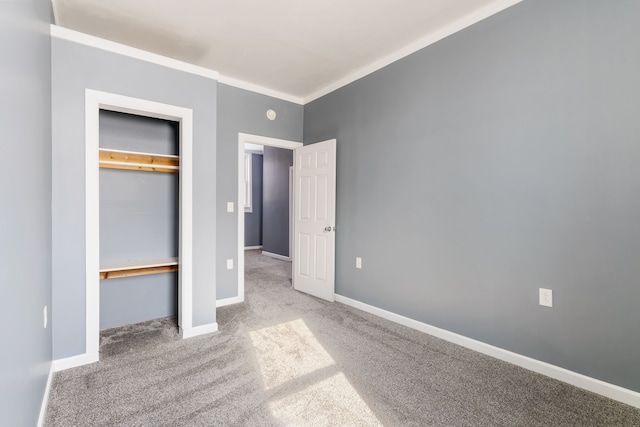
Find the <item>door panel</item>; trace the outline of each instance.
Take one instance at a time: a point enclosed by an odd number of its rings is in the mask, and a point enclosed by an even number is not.
[[[294,159],[294,217],[295,253],[293,271],[293,284],[295,289],[330,301],[334,301],[335,281],[335,208],[336,186],[336,139],[296,148]]]

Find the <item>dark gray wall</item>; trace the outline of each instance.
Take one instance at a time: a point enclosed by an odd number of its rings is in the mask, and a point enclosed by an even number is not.
[[[296,141],[302,141],[303,106],[226,85],[220,84],[218,88],[218,99],[217,171],[218,183],[216,188],[218,204],[217,221],[217,261],[219,266],[226,266],[226,259],[236,259],[238,251],[238,230],[237,211],[233,213],[226,213],[226,202],[233,201],[237,209],[238,195],[238,132]],[[217,295],[219,299],[230,298],[238,295],[237,270],[217,269]],[[277,118],[274,122],[267,119],[266,111],[271,108],[277,112]]]
[[[53,355],[57,359],[85,353],[85,275],[84,120],[85,88],[126,95],[193,109],[194,134],[193,145],[193,325],[197,326],[215,322],[216,278],[216,167],[216,157],[217,81],[67,41],[53,38],[52,43],[53,161],[53,282],[54,306]]]
[[[46,304],[51,311],[51,127],[51,63],[49,34],[50,2],[39,1],[0,1],[0,120],[4,161],[0,183],[0,285],[2,289],[2,307],[0,314],[2,341],[0,355],[0,426],[35,426],[37,422],[51,361],[51,323],[47,329],[43,329],[43,309]]]
[[[293,164],[293,150],[264,146],[263,162],[263,251],[288,257],[289,252],[289,169]]]
[[[640,221],[640,126],[638,102],[640,96],[639,1],[527,0],[305,106],[305,144],[337,137],[337,248],[336,289],[339,294],[506,349],[640,392],[640,340],[637,333],[640,322]],[[552,288],[554,308],[538,306],[538,287]],[[363,257],[363,270],[355,270],[355,256]]]
[[[100,263],[107,263],[146,260],[178,256],[179,174],[105,169],[100,169]],[[177,315],[177,273],[168,273],[139,277],[132,277],[104,280],[100,281],[100,329],[163,317]],[[108,111],[100,111],[100,147],[163,154],[178,154],[179,127],[177,123],[163,120]]]
[[[178,281],[177,273],[160,274],[104,280],[100,284],[100,329],[140,322],[148,320],[177,315],[178,311],[177,302],[177,285]]]
[[[170,155],[179,155],[179,126],[177,122],[105,110],[100,110],[100,147],[113,149]]]
[[[263,202],[262,198],[263,176],[263,157],[261,154],[251,153],[252,177],[252,212],[245,212],[245,247],[262,246],[262,216]]]

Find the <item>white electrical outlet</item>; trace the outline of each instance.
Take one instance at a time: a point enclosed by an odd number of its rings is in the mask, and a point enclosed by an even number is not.
[[[234,212],[234,203],[232,202],[228,202],[227,205],[227,212],[231,213]]]
[[[228,270],[232,270],[233,268],[233,259],[228,259],[227,262],[227,268]]]
[[[552,291],[551,289],[539,288],[539,303],[541,306],[552,307],[553,302],[552,297]]]
[[[48,315],[47,311],[48,311],[47,307],[45,304],[43,311],[44,322],[44,326],[45,330],[47,328],[48,320]]]
[[[360,257],[356,257],[356,267],[357,269],[361,269],[362,267],[362,259]]]

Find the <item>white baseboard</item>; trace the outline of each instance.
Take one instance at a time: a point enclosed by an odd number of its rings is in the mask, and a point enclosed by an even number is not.
[[[261,245],[257,246],[245,246],[244,249],[245,251],[250,250],[256,250],[261,249],[264,247]]]
[[[184,329],[180,328],[180,334],[183,339],[195,337],[201,335],[217,332],[218,330],[218,326],[217,322],[208,324],[194,327],[188,329]]]
[[[291,259],[292,258],[281,255],[264,251],[262,251],[262,255],[268,256],[277,259],[287,261],[291,261]]]
[[[339,302],[394,322],[479,352],[572,385],[601,395],[635,407],[640,409],[640,393],[568,370],[551,364],[528,357],[442,329],[360,302],[340,295],[335,294],[335,301]]]
[[[244,298],[237,296],[233,297],[224,299],[220,299],[216,301],[216,307],[221,307],[225,306],[244,302]]]
[[[54,372],[53,362],[52,361],[50,368],[43,398],[39,415],[37,426],[42,427],[44,424],[47,409],[52,380]]]
[[[97,362],[99,361],[99,352],[93,353],[87,353],[79,355],[61,359],[54,360],[52,363],[54,372],[57,372],[76,367]]]

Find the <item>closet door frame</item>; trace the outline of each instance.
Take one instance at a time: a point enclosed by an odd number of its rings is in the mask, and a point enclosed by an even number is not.
[[[179,246],[178,295],[178,320],[181,336],[185,338],[193,335],[192,290],[192,153],[193,137],[193,113],[191,109],[126,96],[86,89],[85,94],[85,145],[86,256],[86,362],[99,360],[99,314],[100,310],[99,245],[100,240],[99,221],[99,110],[106,110],[174,121],[179,122],[179,146],[180,162],[179,185]]]

